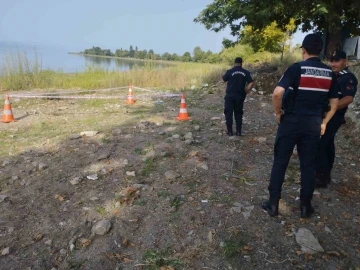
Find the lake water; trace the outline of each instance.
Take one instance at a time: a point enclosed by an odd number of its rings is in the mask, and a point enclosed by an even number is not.
[[[95,66],[111,70],[125,71],[146,66],[150,66],[153,68],[162,68],[168,66],[168,64],[151,61],[142,61],[99,57],[93,56],[86,56],[74,54],[69,54],[67,50],[64,49],[41,45],[34,46],[7,42],[0,42],[0,73],[2,68],[5,64],[5,59],[8,59],[10,54],[16,55],[19,51],[22,55],[25,51],[28,59],[32,61],[36,58],[41,61],[42,69],[49,69],[57,71],[61,70],[66,73],[71,73],[83,71],[87,66]]]

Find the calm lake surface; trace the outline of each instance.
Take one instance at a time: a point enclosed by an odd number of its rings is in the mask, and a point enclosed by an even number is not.
[[[15,56],[18,52],[23,55],[25,52],[27,57],[30,61],[34,61],[37,58],[41,63],[42,69],[50,69],[56,71],[61,71],[67,73],[81,72],[90,66],[95,66],[111,70],[127,71],[136,68],[146,67],[157,68],[162,68],[168,66],[168,64],[156,62],[131,60],[123,59],[107,58],[92,56],[86,56],[74,54],[69,54],[67,50],[60,48],[41,45],[32,46],[34,45],[27,45],[0,41],[0,73],[2,68],[6,63],[6,59],[9,59],[9,55]]]

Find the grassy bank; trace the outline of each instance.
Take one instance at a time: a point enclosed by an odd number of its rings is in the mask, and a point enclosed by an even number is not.
[[[205,82],[209,83],[216,74],[221,74],[225,68],[223,65],[192,63],[180,63],[161,69],[153,69],[151,65],[130,70],[125,72],[102,69],[92,66],[87,67],[85,71],[77,73],[69,74],[60,71],[44,70],[42,68],[40,59],[36,58],[31,62],[25,53],[18,52],[7,55],[3,61],[4,65],[0,73],[0,91],[14,91],[18,90],[54,88],[69,89],[91,89],[124,86],[131,84],[141,87],[157,88],[162,89],[180,89],[189,88],[193,85],[198,86]]]

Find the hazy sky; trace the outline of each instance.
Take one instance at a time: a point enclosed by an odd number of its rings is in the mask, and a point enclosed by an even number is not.
[[[128,49],[130,45],[136,46],[140,49],[152,49],[159,53],[169,52],[181,54],[187,51],[192,52],[195,46],[199,46],[204,50],[210,50],[218,53],[222,47],[222,41],[224,37],[231,38],[228,30],[218,33],[206,30],[201,24],[194,24],[193,20],[206,5],[211,4],[211,0],[105,0],[1,0],[0,13],[0,41],[18,42],[61,47],[73,51],[78,51],[95,46],[114,50],[120,48]],[[295,35],[294,43],[300,43],[304,35],[299,33]]]

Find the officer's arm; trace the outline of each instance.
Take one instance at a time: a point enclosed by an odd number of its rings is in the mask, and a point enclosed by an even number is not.
[[[343,98],[339,100],[338,109],[338,110],[342,109],[346,107],[353,102],[354,98],[351,96],[347,96],[343,97]]]
[[[274,90],[272,97],[273,104],[274,110],[276,115],[281,115],[282,112],[281,111],[282,98],[285,91],[285,88],[281,87],[282,86],[277,86]]]
[[[254,86],[254,82],[252,82],[248,84],[246,91],[246,93],[249,93],[253,87]]]
[[[223,81],[226,82],[229,80],[229,71],[225,71],[227,72],[222,76]]]
[[[333,99],[329,99],[330,110],[327,113],[322,123],[326,125],[333,116],[337,110],[339,102],[339,99],[337,98],[331,98]]]

